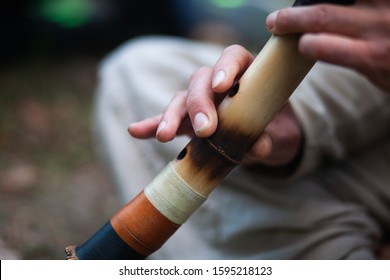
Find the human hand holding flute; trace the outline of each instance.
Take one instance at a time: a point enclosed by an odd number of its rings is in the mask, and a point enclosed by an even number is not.
[[[297,155],[301,139],[298,125],[294,120],[293,113],[286,103],[291,94],[310,70],[315,61],[302,56],[298,49],[299,35],[272,36],[272,37],[256,58],[237,46],[228,49],[213,69],[202,69],[193,75],[188,92],[179,94],[174,98],[162,116],[133,125],[128,129],[133,136],[144,138],[157,134],[157,138],[162,141],[168,141],[178,133],[192,133],[184,126],[180,126],[188,113],[196,135],[175,159],[133,200],[126,205],[99,231],[80,247],[69,246],[66,250],[68,259],[142,259],[159,249],[170,236],[196,211],[222,179],[236,166],[242,162],[251,165],[259,163],[273,165],[288,165]],[[291,121],[291,138],[275,134],[278,117]],[[232,86],[219,105],[216,112],[213,108],[214,92],[222,94]],[[229,57],[234,53],[242,58],[234,61]],[[234,67],[223,68],[227,64],[232,64]],[[233,86],[238,76],[238,82]]]

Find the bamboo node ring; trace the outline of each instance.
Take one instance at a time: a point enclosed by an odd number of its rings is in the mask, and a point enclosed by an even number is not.
[[[212,148],[216,151],[224,158],[232,163],[236,165],[239,165],[239,161],[234,159],[235,158],[230,157],[222,147],[218,146],[213,143],[212,143],[210,139],[207,138],[203,140]]]

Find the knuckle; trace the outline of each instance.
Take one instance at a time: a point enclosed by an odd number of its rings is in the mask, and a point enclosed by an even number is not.
[[[368,71],[385,72],[390,72],[390,43],[377,43],[375,44],[367,44],[367,52],[368,54],[364,66]]]
[[[277,16],[275,20],[275,24],[277,28],[285,29],[285,28],[290,26],[291,22],[290,14],[288,10],[282,9],[277,14]]]
[[[323,4],[309,7],[305,7],[305,12],[302,11],[298,12],[294,12],[290,9],[283,9],[279,10],[275,19],[275,26],[278,32],[281,31],[282,33],[299,32],[307,32],[305,31],[317,32],[326,30],[331,27],[332,19],[332,7],[329,5]]]
[[[319,5],[319,6],[315,8],[315,13],[313,13],[310,19],[311,21],[311,28],[312,28],[316,31],[322,31],[327,30],[330,25],[331,16],[331,12],[328,5]]]
[[[226,70],[227,68],[229,73],[234,74],[240,73],[246,66],[248,62],[248,51],[242,46],[237,44],[226,47],[225,49],[224,49],[221,57],[218,62],[216,66],[216,68],[222,68]]]
[[[186,103],[186,107],[189,108],[197,108],[199,107],[199,103],[201,103],[201,98],[196,94],[190,94],[187,96]]]
[[[244,47],[240,45],[236,44],[232,44],[234,45],[231,45],[227,47],[223,50],[223,54],[237,53],[241,53],[246,51]]]
[[[187,97],[187,91],[177,91],[174,95],[171,100],[168,104],[164,109],[163,112],[163,116],[166,117],[170,115],[172,110],[178,106],[175,104],[184,104],[184,101]]]
[[[177,91],[173,98],[174,99],[185,99],[187,95],[187,91],[183,90],[179,91]]]
[[[210,71],[210,68],[205,66],[203,66],[199,68],[194,72],[193,73],[190,78],[190,80],[195,80],[199,79],[205,75]]]

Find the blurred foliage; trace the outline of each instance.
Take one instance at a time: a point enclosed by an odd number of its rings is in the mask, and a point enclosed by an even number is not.
[[[95,7],[94,1],[88,0],[40,0],[36,5],[31,7],[31,12],[32,16],[38,16],[58,24],[62,27],[67,28],[75,28],[83,26],[87,24],[91,19],[95,11]]]

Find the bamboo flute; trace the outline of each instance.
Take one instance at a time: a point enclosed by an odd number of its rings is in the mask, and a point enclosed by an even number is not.
[[[207,198],[213,190],[233,168],[237,166],[274,116],[282,107],[315,63],[302,57],[298,51],[299,34],[287,36],[272,36],[251,65],[221,103],[218,109],[218,126],[216,131],[210,138],[202,138],[194,137],[180,153],[157,176],[140,194],[127,204],[118,212],[94,235],[81,246],[69,246],[65,249],[68,259],[143,259],[159,249]],[[323,2],[343,4],[352,4],[353,1],[343,0],[323,1],[297,0],[293,5],[305,5]]]

